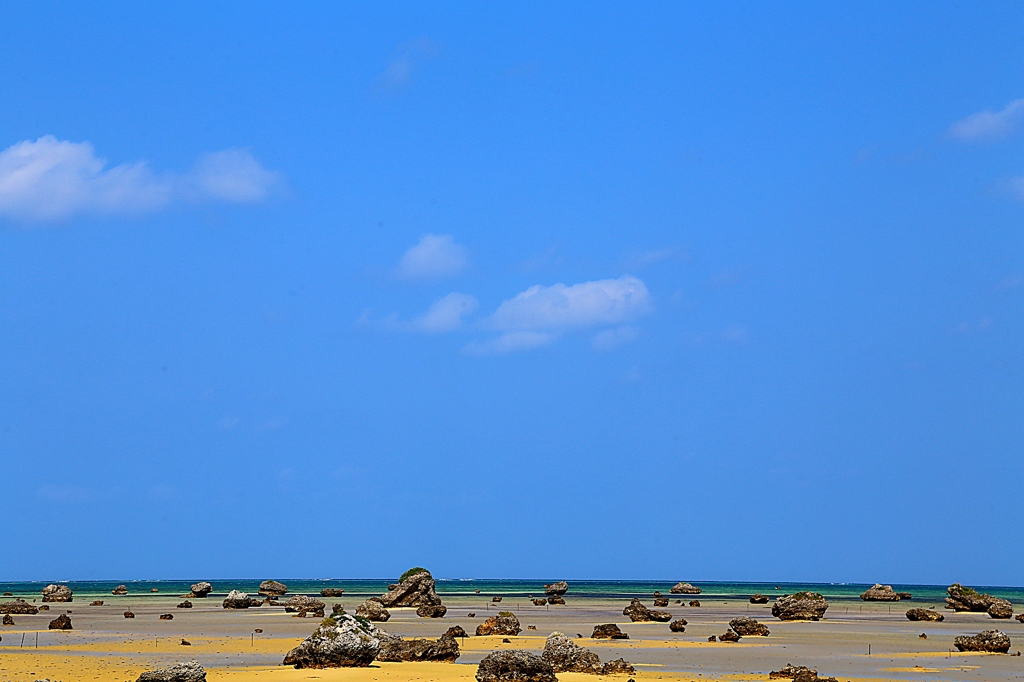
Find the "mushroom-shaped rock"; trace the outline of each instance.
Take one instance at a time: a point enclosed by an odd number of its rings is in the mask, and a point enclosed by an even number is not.
[[[944,615],[933,610],[921,608],[911,608],[906,613],[907,619],[913,621],[925,621],[940,622],[944,620]]]
[[[959,636],[954,639],[954,646],[960,651],[974,651],[998,653],[1006,653],[1009,649],[1011,645],[1010,638],[1005,634],[996,630],[987,630],[973,636]]]
[[[600,659],[597,654],[577,644],[560,632],[554,632],[547,637],[542,655],[543,659],[552,665],[554,672],[559,673],[563,672],[598,673],[601,668]]]
[[[112,589],[111,594],[115,596],[122,596],[127,595],[128,591],[126,585],[122,584]]]
[[[445,616],[447,609],[443,604],[431,605],[425,604],[419,607],[418,607],[416,612],[418,617],[425,618],[441,618]]]
[[[212,584],[208,582],[203,581],[190,585],[191,596],[195,598],[206,598],[213,590]]]
[[[987,610],[989,616],[996,619],[1010,619],[1013,615],[1013,608],[1010,601],[1003,599],[998,599],[992,603]]]
[[[285,602],[285,611],[289,613],[298,613],[303,616],[310,614],[319,617],[323,617],[325,610],[325,603],[315,598],[305,595],[294,595]]]
[[[43,588],[42,593],[42,602],[73,602],[73,592],[68,586],[64,585],[50,584]]]
[[[73,629],[71,620],[65,613],[50,621],[48,628],[51,630],[69,630]]]
[[[687,621],[681,618],[671,621],[669,625],[670,631],[680,633],[685,632],[685,626],[687,625]]]
[[[552,595],[563,596],[568,590],[568,585],[566,581],[559,581],[551,584],[547,584],[544,586],[545,590],[545,594],[550,596]]]
[[[476,675],[477,682],[557,682],[553,666],[542,658],[528,652],[520,650],[493,651],[480,662]]]
[[[808,620],[817,621],[823,616],[828,607],[827,601],[821,594],[814,592],[799,592],[794,594],[781,596],[774,603],[772,609],[772,615],[784,621],[799,620]]]
[[[38,613],[39,609],[32,604],[21,599],[15,599],[17,600],[0,603],[0,613],[7,614],[22,614],[33,615]]]
[[[379,631],[379,635],[381,643],[379,652],[376,660],[389,662],[431,661],[440,662],[453,662],[459,657],[460,653],[458,644],[454,638],[444,635],[437,640],[417,638],[406,640],[399,636]]]
[[[702,589],[686,582],[679,582],[670,589],[671,594],[702,594]]]
[[[380,599],[374,597],[366,600],[356,608],[356,615],[370,621],[379,622],[387,622],[390,618],[390,613],[384,606]]]
[[[496,616],[492,616],[488,618],[476,628],[476,636],[483,636],[496,635],[503,636],[515,636],[519,634],[522,628],[518,619],[512,612],[502,611]]]
[[[895,592],[891,585],[884,585],[877,583],[861,594],[860,598],[865,601],[900,601],[899,593]]]
[[[767,595],[759,594],[754,594],[749,599],[750,604],[766,604],[769,602],[769,598]]]
[[[747,617],[740,617],[732,620],[728,623],[731,629],[741,636],[767,636],[771,633],[766,626],[755,619]]]
[[[600,624],[594,626],[593,632],[590,638],[599,639],[629,639],[628,634],[624,632],[615,624]]]
[[[287,593],[288,589],[286,585],[280,582],[273,580],[266,580],[260,583],[258,593],[265,596],[273,596],[277,597],[285,595]]]
[[[314,632],[286,655],[282,664],[302,668],[366,667],[377,657],[381,644],[381,632],[370,623],[347,614],[341,614],[325,618]]]
[[[204,668],[197,661],[193,660],[188,662],[150,671],[144,672],[138,677],[136,682],[205,682],[207,678]]]
[[[642,604],[639,599],[634,598],[629,606],[625,607],[622,614],[627,616],[634,622],[648,622],[652,621],[661,622],[666,622],[670,621],[672,617],[669,612],[651,610]]]
[[[469,636],[467,632],[460,626],[456,625],[451,627],[444,633],[443,637],[465,637]]]
[[[259,599],[249,597],[249,594],[236,590],[231,590],[222,603],[223,608],[228,609],[246,609],[254,606],[258,606],[262,603]]]
[[[717,638],[721,642],[737,642],[740,640],[741,636],[732,629],[728,629],[728,630]]]
[[[962,586],[957,582],[947,588],[947,596],[946,600],[947,607],[959,612],[965,611],[974,612],[986,612],[990,606],[998,600],[998,598],[987,594],[981,594],[971,588]]]
[[[344,592],[344,588],[325,588],[320,591],[320,596],[324,597],[335,598],[343,596]]]
[[[381,602],[387,607],[418,607],[424,605],[436,605],[441,604],[441,600],[435,591],[435,581],[428,570],[420,568],[415,568],[405,573],[398,584],[390,585],[387,593],[380,597]]]
[[[559,595],[552,595],[547,598],[548,604],[555,605],[565,605],[565,601],[563,597]]]

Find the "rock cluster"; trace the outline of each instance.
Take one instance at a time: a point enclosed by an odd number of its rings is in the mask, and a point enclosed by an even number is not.
[[[401,637],[380,631],[377,632],[380,639],[380,650],[375,660],[389,662],[428,661],[453,662],[460,656],[459,646],[455,639],[446,634],[437,640],[433,640],[417,638],[405,640]]]
[[[340,614],[325,619],[310,636],[286,654],[283,665],[292,665],[297,668],[366,667],[377,657],[381,646],[381,633],[371,624],[347,614]]]
[[[552,595],[547,598],[548,603],[552,605],[565,605],[565,601],[563,597],[559,595]]]
[[[769,679],[791,679],[795,682],[837,682],[835,677],[822,678],[818,676],[817,671],[803,666],[795,666],[788,664],[777,671],[771,671],[769,675]]]
[[[598,639],[629,639],[628,634],[624,632],[615,624],[602,624],[594,626],[591,638]]]
[[[670,621],[672,617],[669,612],[651,610],[642,604],[639,599],[634,598],[629,606],[625,607],[622,614],[627,616],[634,622],[647,622],[651,621],[662,622],[666,622]]]
[[[51,630],[69,630],[73,629],[71,620],[67,614],[62,614],[50,622],[48,628]]]
[[[71,589],[65,585],[51,584],[42,589],[42,602],[73,602],[73,593]]]
[[[202,581],[191,585],[190,588],[190,597],[195,598],[206,598],[213,590],[212,584],[206,581]]]
[[[545,594],[549,596],[553,595],[558,596],[563,596],[568,590],[568,585],[566,581],[559,581],[554,583],[545,585]]]
[[[284,607],[286,613],[297,613],[304,617],[309,614],[319,617],[324,617],[325,609],[325,603],[307,595],[295,595],[288,599]]]
[[[759,594],[754,594],[749,599],[750,604],[766,604],[769,602],[769,598],[767,595]]]
[[[685,626],[687,625],[687,621],[681,618],[676,620],[671,621],[669,625],[670,631],[680,633],[685,632]]]
[[[621,659],[602,665],[597,654],[577,644],[560,632],[553,632],[546,640],[542,655],[543,659],[551,665],[555,673],[572,672],[598,674],[622,674],[635,672],[632,666]]]
[[[922,608],[911,608],[906,613],[907,619],[913,621],[928,621],[939,622],[944,620],[944,616],[936,611]]]
[[[954,639],[954,646],[960,651],[975,651],[997,653],[1007,653],[1011,645],[1010,638],[1005,634],[996,630],[987,630],[973,636],[959,636]]]
[[[284,595],[287,593],[288,589],[286,585],[280,582],[273,580],[266,580],[260,583],[258,593],[265,596],[279,597]]]
[[[498,635],[503,636],[517,636],[521,631],[521,626],[517,617],[512,612],[502,611],[496,616],[492,616],[488,618],[476,628],[476,636],[483,636]]]
[[[32,604],[21,599],[17,599],[13,601],[0,603],[0,613],[7,614],[24,614],[33,615],[38,613],[39,609]]]
[[[477,682],[557,682],[553,666],[542,658],[528,652],[520,650],[493,651],[480,662],[476,675]]]
[[[320,591],[320,596],[325,597],[334,597],[334,598],[343,596],[345,590],[341,588],[325,588]]]
[[[126,585],[122,584],[115,587],[111,592],[112,595],[117,596],[122,596],[127,595],[128,591]]]
[[[741,637],[737,632],[730,628],[726,632],[717,637],[720,642],[738,642]]]
[[[828,607],[827,601],[821,594],[814,592],[800,592],[790,595],[784,595],[776,599],[772,607],[772,615],[784,621],[799,620],[805,620],[818,621],[824,614]]]
[[[385,622],[389,620],[391,615],[379,598],[374,597],[366,600],[356,608],[356,615],[374,622]]]
[[[405,574],[398,584],[388,585],[388,592],[379,598],[385,607],[417,607],[425,605],[441,605],[441,600],[435,591],[435,581],[428,570],[416,567]]]
[[[185,663],[175,665],[165,668],[144,672],[138,677],[136,682],[206,682],[206,671],[197,661],[193,660]]]
[[[223,608],[228,609],[246,609],[252,607],[259,607],[262,603],[259,599],[253,598],[246,593],[236,590],[232,590],[225,598],[222,603]]]
[[[884,585],[877,583],[861,594],[860,598],[865,601],[899,601],[901,598],[899,594],[893,590],[892,585]]]
[[[770,632],[768,628],[755,619],[747,617],[740,617],[732,620],[728,623],[731,629],[741,636],[769,636]]]
[[[973,612],[986,612],[992,604],[996,602],[999,598],[986,594],[980,594],[972,588],[962,586],[957,582],[947,588],[946,608],[950,608],[958,612],[966,611]]]
[[[671,594],[701,594],[702,592],[701,588],[696,587],[689,583],[685,582],[679,582],[670,589]]]
[[[443,604],[430,605],[425,604],[417,608],[417,616],[424,618],[441,618],[445,616],[447,609]]]
[[[531,599],[532,603],[536,606],[543,606],[547,604],[547,599],[545,598],[533,598],[535,599]]]

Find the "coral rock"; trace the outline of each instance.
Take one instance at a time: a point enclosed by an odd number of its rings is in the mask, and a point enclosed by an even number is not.
[[[808,620],[817,621],[823,616],[828,607],[826,599],[818,593],[812,592],[801,592],[791,595],[785,595],[777,598],[772,608],[772,615],[784,621],[797,620]]]
[[[528,652],[519,650],[494,651],[484,658],[479,664],[476,676],[477,682],[557,682],[553,666],[542,658]]]

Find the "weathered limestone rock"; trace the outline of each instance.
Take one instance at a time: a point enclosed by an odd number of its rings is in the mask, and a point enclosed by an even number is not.
[[[749,602],[752,604],[767,604],[770,598],[766,595],[760,594],[755,594],[750,597]]]
[[[376,660],[388,662],[429,661],[453,662],[460,656],[459,645],[453,637],[443,636],[437,640],[433,640],[417,638],[405,640],[401,637],[380,631],[381,646]]]
[[[194,598],[206,598],[213,590],[212,584],[205,581],[190,585],[190,595]]]
[[[545,585],[545,594],[549,596],[553,595],[558,596],[563,596],[568,590],[568,585],[566,581],[559,581],[554,583]]]
[[[14,619],[11,614],[8,613],[3,616],[2,624],[5,626],[11,626],[15,625]]]
[[[691,607],[698,608],[702,605],[701,604],[699,600],[693,600],[689,602],[689,606]]]
[[[425,618],[441,618],[445,616],[447,609],[443,604],[431,605],[425,604],[419,607],[418,607],[416,612],[418,617]]]
[[[717,638],[721,642],[737,642],[740,640],[741,636],[732,629],[728,629],[728,630]]]
[[[468,633],[460,626],[456,625],[451,627],[444,633],[443,637],[469,637]]]
[[[598,639],[629,639],[628,633],[623,632],[616,624],[602,624],[598,625],[595,625],[591,638]]]
[[[7,614],[26,614],[33,615],[38,613],[39,609],[32,604],[21,599],[17,599],[12,601],[0,603],[0,613]]]
[[[516,616],[512,612],[504,611],[495,616],[489,617],[476,628],[476,636],[483,636],[496,635],[505,636],[517,636],[521,631],[521,625]]]
[[[193,660],[182,664],[178,664],[165,668],[144,672],[138,677],[136,682],[206,682],[206,674],[204,669],[197,661]]]
[[[681,618],[676,620],[671,621],[669,625],[670,631],[680,633],[685,632],[685,626],[687,625],[687,621]]]
[[[772,608],[772,615],[784,621],[799,620],[808,620],[817,621],[823,616],[828,607],[827,601],[821,594],[813,592],[801,592],[790,595],[785,595],[778,598]]]
[[[347,614],[340,614],[325,619],[310,636],[286,655],[283,664],[301,668],[367,667],[377,657],[381,644],[381,632],[371,624]]]
[[[900,597],[898,593],[894,591],[891,585],[883,585],[877,583],[860,595],[861,599],[865,601],[899,601]]]
[[[1013,608],[1010,601],[1003,599],[998,599],[991,604],[987,610],[989,616],[996,619],[1010,619],[1013,615]]]
[[[500,603],[504,597],[500,596],[493,596],[491,601],[493,602],[491,603]]]
[[[547,599],[545,598],[536,598],[531,600],[534,605],[537,606],[543,606],[547,604]]]
[[[740,617],[732,620],[728,623],[731,629],[741,636],[769,636],[770,632],[768,628],[755,619],[747,617]]]
[[[642,604],[639,599],[634,598],[629,606],[623,609],[623,615],[627,616],[634,622],[648,622],[652,621],[661,622],[666,622],[670,621],[672,617],[669,612],[651,610]]]
[[[554,595],[547,597],[548,604],[555,605],[565,605],[565,601],[563,597],[559,595]]]
[[[51,584],[42,589],[42,602],[73,602],[73,592],[68,586],[64,585]]]
[[[986,612],[988,609],[998,598],[987,594],[980,594],[972,588],[962,586],[957,582],[947,588],[946,608],[950,608],[958,612],[964,611],[975,612]]]
[[[907,592],[897,592],[897,594],[900,598],[900,600],[912,600],[913,597],[911,593]]]
[[[178,608],[193,608],[193,606],[192,602],[186,599],[182,601],[175,606]]]
[[[623,659],[619,658],[607,662],[603,664],[599,674],[604,675],[630,675],[636,672],[634,667],[629,663]]]
[[[441,605],[441,600],[435,591],[435,581],[428,570],[420,568],[416,568],[406,572],[398,584],[390,585],[387,593],[380,597],[380,601],[387,607],[417,607],[425,605]]]
[[[304,617],[309,614],[319,617],[324,617],[325,609],[325,605],[322,601],[306,595],[294,595],[285,602],[284,608],[286,613],[299,613]]]
[[[476,675],[477,682],[557,682],[553,667],[542,658],[528,652],[520,650],[493,651],[480,662]]]
[[[832,677],[823,678],[819,677],[817,671],[803,666],[794,666],[788,664],[778,671],[771,671],[769,675],[769,679],[792,679],[796,682],[837,682],[836,678]]]
[[[671,594],[701,594],[702,592],[701,588],[696,587],[689,583],[685,582],[679,582],[670,589]]]
[[[273,580],[266,580],[260,583],[258,593],[265,596],[279,597],[284,595],[287,593],[288,589],[286,585],[280,582]]]
[[[256,607],[260,606],[262,602],[258,599],[250,597],[248,594],[237,590],[232,590],[225,598],[222,603],[223,608],[228,609],[246,609],[252,607]]]
[[[122,596],[127,595],[128,591],[126,585],[122,584],[115,587],[111,592],[112,595],[117,596]]]
[[[669,606],[669,598],[659,597],[654,600],[654,606],[662,608]]]
[[[173,614],[168,613],[166,614],[161,614],[159,617],[160,620],[173,620],[174,617]]]
[[[344,592],[344,588],[325,588],[320,591],[320,596],[325,597],[335,598],[343,596]]]
[[[48,628],[51,630],[69,630],[73,629],[71,619],[66,614],[62,614],[50,622]]]
[[[95,607],[96,606],[103,606],[104,602],[103,600],[95,600],[91,602],[89,606]]]
[[[944,616],[936,611],[922,608],[911,608],[906,613],[907,619],[913,621],[925,621],[940,622],[944,620]]]
[[[600,659],[597,654],[577,644],[560,632],[554,632],[547,637],[542,655],[543,659],[552,665],[555,673],[570,672],[590,673],[597,674],[601,668]]]
[[[132,619],[135,618],[135,614],[129,610],[124,612],[124,618],[128,619]]]
[[[987,630],[973,636],[959,636],[954,639],[954,646],[960,651],[976,651],[998,653],[1007,653],[1011,645],[1010,638],[1002,632],[995,630]]]
[[[365,601],[356,608],[356,615],[374,622],[387,622],[390,618],[391,614],[384,606],[379,598],[373,597]]]

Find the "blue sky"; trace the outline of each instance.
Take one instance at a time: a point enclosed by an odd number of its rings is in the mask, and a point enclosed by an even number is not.
[[[95,8],[5,4],[0,33],[0,439],[7,546],[2,578],[387,577],[420,563],[441,576],[1018,583],[1024,354],[1024,46],[1020,5],[932,3],[641,5],[518,3],[495,7],[358,4],[182,3],[171,8],[109,3]]]

